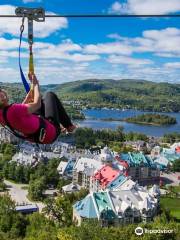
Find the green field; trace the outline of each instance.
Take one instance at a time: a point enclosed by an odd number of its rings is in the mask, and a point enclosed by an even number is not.
[[[173,186],[173,191],[177,193],[180,193],[180,186]]]
[[[180,219],[180,198],[173,198],[165,197],[161,197],[160,203],[162,207],[163,207],[170,210],[171,215],[177,218],[178,219]]]

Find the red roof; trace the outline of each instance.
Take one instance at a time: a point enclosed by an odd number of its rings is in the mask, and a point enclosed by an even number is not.
[[[129,176],[128,171],[125,171],[124,174],[124,176],[128,177]]]
[[[100,185],[103,187],[105,187],[117,177],[120,173],[120,171],[112,168],[113,167],[111,167],[107,165],[103,167],[97,172],[95,174],[93,177],[94,180],[98,180]]]
[[[180,147],[176,147],[176,149],[175,149],[177,153],[180,153]]]
[[[122,160],[118,162],[125,168],[128,169],[129,168],[129,164],[125,161]]]
[[[127,168],[125,169],[129,168],[129,164],[125,161],[123,160],[118,156],[115,157],[115,158],[119,163],[121,165],[125,168]]]

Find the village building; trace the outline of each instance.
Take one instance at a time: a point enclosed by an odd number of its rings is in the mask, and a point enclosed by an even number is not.
[[[3,142],[9,143],[13,143],[15,144],[20,143],[21,140],[16,137],[12,134],[5,128],[4,127],[0,127],[0,140],[1,144]]]
[[[19,152],[15,154],[12,158],[11,162],[15,162],[19,165],[29,166],[33,167],[36,166],[39,161],[39,158],[37,153],[35,152],[33,153],[32,151],[31,153],[24,151],[20,152]]]
[[[62,177],[69,179],[72,179],[73,169],[73,167],[75,163],[75,161],[70,159],[69,161],[61,161],[58,166],[57,170],[61,178]]]
[[[88,158],[83,157],[78,159],[74,165],[73,170],[73,183],[76,183],[83,187],[88,188],[90,183],[90,178],[94,173],[95,171],[100,169],[103,165],[101,161],[97,160],[98,159]]]
[[[72,183],[69,184],[62,187],[62,192],[64,193],[68,193],[66,194],[76,192],[80,191],[82,187],[78,184]]]
[[[150,185],[155,183],[159,183],[160,177],[160,171],[157,167],[156,165],[151,158],[152,157],[146,156],[141,152],[137,153],[132,153],[128,152],[130,153],[124,153],[120,154],[119,159],[119,164],[123,165],[124,169],[125,171],[126,169],[126,176],[131,176],[131,177],[134,181],[138,181],[139,184],[144,185]]]
[[[117,226],[127,224],[129,223],[146,222],[153,220],[154,216],[156,216],[158,212],[160,192],[158,186],[153,186],[151,189],[147,190],[147,188],[140,186],[135,182],[129,179],[129,183],[124,182],[124,185],[122,189],[114,190],[109,190],[97,192],[90,192],[85,198],[80,201],[76,202],[73,206],[73,220],[76,224],[80,226],[82,222],[86,221],[90,219],[98,220],[102,226]]]
[[[180,158],[180,143],[175,143],[169,148],[162,148],[158,146],[152,149],[151,153],[151,157],[154,162],[159,169],[162,170],[166,169],[172,165],[174,161]]]
[[[126,178],[120,170],[112,168],[112,167],[108,165],[104,165],[100,170],[96,171],[94,175],[91,177],[90,184],[90,191],[97,191],[104,190],[107,188],[113,189],[120,185]]]
[[[77,183],[87,189],[91,188],[90,187],[91,178],[94,174],[94,173],[100,169],[104,166],[112,166],[113,162],[115,159],[112,152],[110,151],[108,147],[104,147],[99,154],[99,150],[97,150],[89,155],[91,157],[82,157],[78,159],[74,165],[73,172],[73,183]]]

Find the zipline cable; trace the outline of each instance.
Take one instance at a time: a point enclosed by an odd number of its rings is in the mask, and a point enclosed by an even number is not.
[[[160,17],[158,18],[175,17],[180,17],[180,14],[159,14],[161,15],[155,14],[136,14],[138,15],[132,14],[124,14],[120,15],[114,14],[73,14],[51,15],[48,14],[44,16],[47,18],[64,18],[62,17],[71,18],[148,18],[150,17],[155,18]],[[12,15],[0,15],[0,18],[20,18],[20,16]]]

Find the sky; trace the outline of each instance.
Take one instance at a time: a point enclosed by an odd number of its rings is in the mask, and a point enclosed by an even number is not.
[[[113,18],[48,18],[42,23],[34,22],[34,42],[33,46],[35,66],[35,72],[41,84],[60,83],[93,78],[104,79],[141,79],[158,82],[180,83],[180,17],[148,18],[120,18],[117,17]],[[1,0],[0,5],[0,15],[7,14],[14,14],[16,6],[33,7],[43,7],[47,14],[173,14],[180,14],[180,0],[92,0],[53,0],[49,1],[41,0]],[[20,29],[21,19],[11,18],[0,18],[0,82],[20,82],[20,77],[18,64],[19,27]],[[28,67],[27,21],[25,22],[25,29],[22,44],[22,64],[24,72],[27,73]]]

